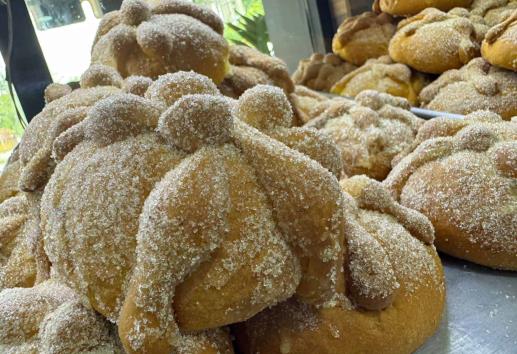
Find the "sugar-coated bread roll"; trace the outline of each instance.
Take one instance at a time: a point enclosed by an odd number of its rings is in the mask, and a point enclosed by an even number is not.
[[[445,289],[443,272],[440,260],[432,243],[433,231],[431,224],[423,215],[410,209],[400,206],[378,182],[370,180],[364,176],[357,176],[341,182],[349,203],[346,209],[347,226],[345,233],[348,245],[344,266],[347,277],[347,292],[335,303],[329,306],[317,308],[294,298],[266,310],[237,327],[235,333],[238,344],[243,353],[293,354],[378,353],[404,354],[413,352],[433,334],[439,325],[445,302]]]
[[[55,163],[51,155],[53,141],[60,134],[85,119],[90,108],[99,100],[119,92],[123,82],[122,78],[113,68],[101,65],[93,64],[81,76],[81,87],[49,102],[38,115],[33,118],[27,127],[20,142],[17,153],[20,167],[19,186],[25,192],[42,191],[54,169]]]
[[[478,15],[484,17],[485,22],[488,26],[492,27],[502,22],[512,14],[517,8],[517,0],[474,0],[472,4],[471,9],[472,14]]]
[[[480,54],[480,45],[488,29],[481,17],[477,16],[470,16],[468,10],[461,8],[454,9],[447,13],[434,8],[427,8],[418,14],[400,22],[398,28],[389,45],[389,54],[396,61],[407,65],[422,72],[440,74],[451,69],[458,69]]]
[[[254,48],[248,47],[244,45],[232,45],[230,49],[229,61],[231,65],[228,73],[219,87],[222,93],[227,96],[237,98],[246,90],[260,84],[279,86],[288,94],[294,90],[294,84],[290,77],[286,63],[280,59],[263,53]]]
[[[360,15],[345,19],[339,27],[333,39],[332,44],[333,52],[340,56],[344,60],[358,66],[363,65],[368,59],[375,58],[388,54],[388,44],[396,29],[396,25],[394,19],[389,15],[385,13],[378,14],[371,12],[367,12]]]
[[[44,91],[44,95],[45,103],[47,104],[65,95],[71,93],[72,89],[69,85],[57,83],[52,83],[47,86]]]
[[[18,182],[20,174],[21,167],[21,163],[19,159],[18,147],[16,147],[11,154],[0,176],[0,203],[9,198],[19,193],[19,189]]]
[[[343,162],[343,170],[345,175],[350,176],[363,174],[378,180],[383,180],[390,172],[392,159],[398,154],[411,145],[423,120],[412,114],[409,110],[410,106],[407,100],[374,91],[364,91],[356,97],[356,102],[351,104],[349,102],[335,103],[305,126],[318,128],[323,133],[331,137],[340,149]]]
[[[222,20],[211,10],[183,0],[163,0],[150,3],[143,0],[123,0],[120,10],[107,13],[101,21],[92,49],[92,64],[101,64],[113,67],[124,77],[137,75],[155,78],[162,74],[184,70],[193,70],[209,77],[220,84],[228,70],[228,45],[222,35],[224,27]]]
[[[295,85],[295,91],[288,96],[296,116],[298,117],[302,125],[317,117],[327,109],[335,104],[338,104],[344,101],[352,101],[343,97],[330,97],[300,85]]]
[[[423,107],[431,110],[461,114],[468,114],[480,110],[489,110],[497,113],[508,120],[517,114],[517,73],[493,66],[483,58],[476,58],[458,70],[453,69],[444,73],[436,80],[422,90],[419,97]]]
[[[427,8],[436,8],[443,11],[447,11],[456,7],[469,7],[473,0],[375,0],[373,7],[375,11],[381,11],[392,15],[401,16],[411,16],[416,14]]]
[[[303,153],[319,163],[339,179],[343,170],[343,166],[339,149],[329,137],[315,130],[304,127],[294,127],[294,114],[288,99],[280,88],[266,85],[257,85],[244,93],[236,103],[234,109],[234,114],[240,119],[269,136],[283,143],[292,149],[299,151]]]
[[[236,101],[220,94],[212,80],[193,72],[179,72],[162,76],[150,86],[143,97],[130,94],[113,95],[97,102],[88,113],[88,118],[60,135],[54,142],[54,155],[60,161],[44,191],[41,204],[41,224],[45,250],[52,265],[53,274],[87,299],[92,307],[105,317],[118,323],[119,336],[127,352],[168,353],[188,349],[188,353],[204,353],[205,341],[221,330],[221,326],[246,320],[260,311],[294,295],[308,303],[322,305],[334,301],[342,291],[345,280],[342,272],[344,240],[343,197],[336,178],[329,170],[338,173],[326,152],[327,169],[305,155],[260,132],[256,127],[301,150],[310,152],[317,148],[330,149],[315,132],[289,128],[292,117],[288,100],[280,88],[256,88]],[[218,349],[223,353],[230,353],[232,349]]]
[[[423,74],[414,72],[407,66],[400,63],[396,63],[388,56],[384,56],[377,59],[370,59],[362,66],[346,75],[332,87],[331,92],[345,96],[354,97],[364,90],[373,90],[405,98],[413,105],[418,105],[418,96],[420,92],[428,83],[428,78]]]
[[[333,85],[343,77],[343,76],[356,69],[356,66],[340,59],[337,55],[330,53],[324,55],[319,53],[315,53],[309,58],[300,60],[297,70],[294,73],[292,77],[293,81],[296,85],[302,85],[314,90],[329,92]]]
[[[36,265],[29,242],[29,236],[31,236],[29,207],[26,196],[22,194],[18,195],[5,200],[0,205],[0,291],[5,288],[20,287],[29,287],[33,285],[36,279]]]
[[[433,224],[436,232],[436,244],[438,249],[445,253],[483,265],[498,269],[517,270],[517,121],[504,121],[495,113],[484,111],[474,113],[462,120],[456,120],[443,118],[439,121],[431,120],[421,127],[418,139],[422,142],[396,165],[384,183],[401,202],[401,204],[425,214]]]
[[[30,288],[18,288],[6,289],[0,292],[0,352],[5,353],[66,353],[89,354],[93,353],[114,354],[122,354],[123,350],[119,345],[113,333],[111,325],[91,309],[83,305],[79,296],[69,288],[54,280],[49,280]]]
[[[504,21],[490,29],[482,45],[482,54],[485,59],[493,65],[512,70],[517,72],[517,8],[513,14]]]

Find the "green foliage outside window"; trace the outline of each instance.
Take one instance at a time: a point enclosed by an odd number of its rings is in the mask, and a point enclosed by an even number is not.
[[[13,103],[9,94],[7,83],[4,76],[0,72],[0,128],[6,128],[12,131],[17,136],[21,136],[23,132],[23,129],[17,118],[15,110]]]
[[[194,0],[195,3],[212,8],[222,15],[225,22],[225,30],[224,37],[231,43],[245,45],[253,47],[266,54],[272,54],[270,50],[271,45],[268,34],[263,5],[261,0]]]

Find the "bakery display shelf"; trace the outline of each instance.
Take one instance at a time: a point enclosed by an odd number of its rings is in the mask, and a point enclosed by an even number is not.
[[[437,353],[464,354],[503,354],[517,353],[517,273],[493,270],[441,254],[446,276],[447,303],[439,330],[418,350],[416,354],[433,354]]]
[[[462,115],[452,113],[429,110],[415,107],[411,107],[411,112],[417,116],[424,119],[430,119],[438,117],[442,117],[454,119],[462,119],[465,117]]]
[[[455,119],[463,119],[464,117],[463,115],[445,112],[436,111],[415,107],[411,107],[411,112],[417,116],[424,119],[430,119],[438,117],[443,117]],[[329,97],[342,97],[352,100],[354,99],[352,97],[336,95],[331,93],[319,91],[317,92]]]

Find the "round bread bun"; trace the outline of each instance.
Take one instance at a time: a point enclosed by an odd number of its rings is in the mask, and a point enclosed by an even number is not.
[[[143,0],[123,0],[120,10],[111,12],[104,16],[99,25],[92,49],[91,62],[113,67],[124,77],[135,75],[145,76],[155,79],[162,74],[184,70],[193,70],[209,77],[217,83],[221,83],[228,71],[228,45],[222,35],[224,28],[222,20],[211,10],[185,1],[169,0],[154,1],[151,5]]]
[[[336,104],[339,104],[344,101],[349,102],[352,101],[342,97],[331,97],[327,96],[301,85],[295,85],[295,91],[288,96],[296,116],[299,118],[301,124],[305,124],[318,116],[330,107]]]
[[[439,250],[456,257],[497,269],[517,270],[517,121],[506,122],[494,113],[486,112],[477,112],[466,117],[464,121],[436,124],[431,121],[421,127],[427,137],[417,148],[398,163],[384,182],[403,205],[421,212],[430,219],[436,229],[436,245]]]
[[[288,101],[282,89],[259,87],[235,101],[220,94],[211,80],[194,72],[177,72],[162,76],[149,87],[144,97],[128,94],[114,95],[99,101],[88,113],[88,118],[61,134],[54,142],[54,156],[60,161],[44,191],[41,206],[41,224],[46,252],[56,275],[87,300],[95,310],[117,324],[119,336],[127,352],[167,353],[184,350],[195,354],[206,335],[219,331],[221,326],[246,320],[260,311],[294,295],[313,305],[330,302],[342,291],[344,280],[342,269],[343,231],[343,197],[336,178],[329,170],[336,171],[326,153],[327,169],[305,155],[260,132],[257,127],[271,134],[280,132],[285,142],[306,151],[329,151],[315,132],[289,128],[293,118]]]
[[[475,15],[482,16],[488,26],[492,27],[502,22],[508,18],[511,14],[517,10],[517,0],[474,0],[471,9],[471,13]]]
[[[457,7],[468,7],[472,4],[472,0],[397,0],[375,0],[373,7],[375,11],[381,11],[392,15],[401,16],[411,16],[416,14],[427,8],[435,8],[443,11],[447,11]]]
[[[365,12],[363,14],[345,19],[338,28],[337,32],[334,36],[332,43],[332,50],[344,60],[358,66],[363,65],[368,59],[375,58],[388,54],[388,44],[396,29],[396,25],[394,19],[389,15],[385,13],[378,14],[371,12]]]
[[[258,85],[245,92],[236,103],[233,109],[235,116],[269,136],[281,142],[290,148],[301,152],[319,163],[330,172],[339,179],[341,177],[343,166],[339,149],[329,137],[316,131],[316,130],[303,127],[294,127],[294,115],[289,101],[281,89],[277,87],[265,85]]]
[[[480,44],[488,28],[481,17],[469,18],[469,13],[467,9],[458,8],[446,13],[434,8],[427,8],[418,14],[402,21],[398,24],[398,28],[389,45],[389,54],[396,61],[407,65],[419,71],[434,74],[440,74],[451,69],[458,69],[480,54]]]
[[[297,70],[294,73],[292,77],[293,82],[297,85],[302,85],[314,90],[321,91],[330,92],[331,87],[345,75],[356,69],[356,66],[340,59],[337,55],[330,53],[324,55],[319,53],[315,53],[309,58],[300,60]]]
[[[384,56],[377,59],[370,59],[362,66],[346,75],[332,87],[331,92],[337,94],[345,96],[353,97],[357,96],[360,92],[367,90],[373,90],[389,94],[395,96],[406,98],[411,104],[417,106],[419,93],[428,83],[428,78],[423,74],[413,71],[406,65],[394,62],[389,56]]]
[[[120,354],[124,352],[117,342],[112,330],[111,325],[92,310],[82,305],[80,297],[69,288],[54,280],[49,280],[30,288],[20,288],[6,289],[0,292],[0,352],[5,353],[75,353],[82,354],[95,353]]]
[[[513,72],[493,66],[483,58],[476,58],[458,70],[453,69],[444,73],[436,80],[422,90],[419,97],[422,107],[436,111],[447,112],[465,115],[480,110],[489,110],[498,114],[507,120],[517,114],[517,74]]]
[[[21,139],[16,154],[12,159],[14,161],[19,159],[20,174],[18,183],[21,190],[27,192],[42,191],[54,169],[55,163],[51,156],[53,143],[59,134],[85,119],[91,107],[99,100],[119,92],[123,82],[121,76],[111,67],[96,64],[91,66],[83,73],[80,80],[82,87],[49,101],[40,113],[33,118],[27,127]]]
[[[246,90],[260,84],[265,85],[273,85],[281,88],[288,94],[294,91],[294,84],[289,75],[289,71],[285,62],[278,58],[263,53],[254,48],[243,45],[231,45],[230,50],[229,61],[231,65],[229,73],[225,76],[224,80],[219,86],[222,93],[230,97],[237,98]]]
[[[517,72],[517,8],[510,17],[501,23],[490,29],[485,38],[482,45],[482,54],[485,59],[493,65],[512,70]]]
[[[72,92],[72,88],[69,85],[57,83],[52,83],[47,86],[44,91],[44,95],[45,103],[47,104],[55,100]]]
[[[0,176],[0,203],[13,196],[14,196],[20,192],[18,185],[19,176],[20,176],[21,163],[19,157],[18,148],[15,148],[12,153],[7,162]]]
[[[351,176],[363,174],[378,180],[383,180],[391,170],[391,162],[394,157],[411,145],[423,120],[412,114],[409,110],[410,106],[407,100],[374,91],[364,91],[356,97],[356,103],[352,104],[344,101],[339,108],[336,103],[305,126],[319,128],[321,133],[330,137],[339,148],[343,166],[343,171],[346,176]]]
[[[374,292],[390,283],[387,279],[395,280],[395,290],[388,295],[389,300],[376,308],[369,302],[359,304],[349,300],[352,290],[335,305],[318,309],[293,298],[261,313],[237,327],[235,333],[238,344],[243,353],[297,354],[372,353],[391,353],[395,354],[412,353],[435,332],[440,322],[445,302],[445,289],[442,265],[432,242],[432,228],[424,216],[409,209],[403,209],[415,220],[427,226],[431,243],[423,242],[415,237],[416,233],[400,214],[397,218],[380,205],[390,204],[397,209],[401,206],[389,202],[389,198],[384,198],[388,192],[363,176],[357,176],[342,182],[344,190],[353,196],[359,208],[352,206],[347,210],[348,217],[352,219],[346,234],[350,248],[347,267],[352,276],[347,284],[353,288],[357,275],[362,274],[358,283]],[[367,201],[381,201],[375,206]]]
[[[29,206],[25,194],[18,194],[18,195],[7,199],[0,204],[0,218],[1,232],[0,237],[1,241],[0,246],[0,291],[5,288],[22,287],[29,287],[34,284],[36,277],[36,265],[29,242],[28,236],[30,236]]]

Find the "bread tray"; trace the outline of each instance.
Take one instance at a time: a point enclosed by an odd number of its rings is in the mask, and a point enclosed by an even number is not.
[[[468,262],[460,260],[441,254],[441,256],[445,271],[447,292],[447,303],[439,329],[416,353],[421,354],[435,354],[439,353],[456,354],[517,354],[517,272],[497,271]]]

